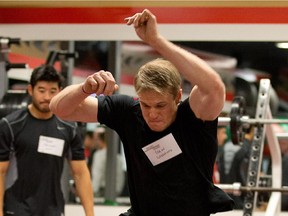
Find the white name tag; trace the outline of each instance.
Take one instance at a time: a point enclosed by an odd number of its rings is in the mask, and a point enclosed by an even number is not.
[[[63,152],[64,144],[64,140],[61,139],[44,136],[40,136],[39,139],[38,148],[38,152],[52,155],[59,156],[61,157]]]
[[[142,148],[142,149],[149,159],[154,166],[166,161],[178,155],[182,152],[175,139],[171,133],[166,136]]]

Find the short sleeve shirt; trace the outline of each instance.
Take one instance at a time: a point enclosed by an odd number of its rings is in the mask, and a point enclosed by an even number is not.
[[[179,215],[187,216],[198,215],[207,215],[207,208],[205,208],[207,201],[205,194],[205,181],[196,169],[195,164],[201,169],[208,179],[212,179],[213,167],[217,152],[217,120],[209,122],[204,122],[196,117],[190,108],[188,99],[180,103],[178,107],[177,116],[174,122],[168,128],[161,132],[155,132],[150,129],[143,118],[138,100],[132,97],[120,95],[115,95],[108,97],[98,97],[99,101],[98,106],[98,121],[113,129],[118,133],[123,144],[126,158],[129,189],[132,208],[137,216],[158,215],[172,216]],[[182,153],[154,167],[142,148],[168,135],[172,134],[180,148]]]
[[[8,173],[6,180],[5,202],[9,200],[17,200],[28,205],[34,211],[40,215],[44,215],[43,210],[47,209],[47,206],[53,206],[60,209],[62,213],[64,210],[64,201],[60,183],[64,160],[66,157],[71,160],[85,160],[82,139],[75,123],[62,121],[54,115],[51,119],[44,120],[36,119],[29,113],[28,109],[23,109],[15,112],[0,120],[0,161],[10,161]],[[43,151],[37,150],[41,144]],[[56,150],[57,154],[52,153]]]

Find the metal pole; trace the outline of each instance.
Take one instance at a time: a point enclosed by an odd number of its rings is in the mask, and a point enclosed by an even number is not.
[[[235,183],[231,184],[216,184],[216,186],[217,186],[223,190],[228,193],[243,192],[247,192],[251,191],[258,192],[280,192],[284,193],[288,192],[288,187],[286,186],[281,187],[277,188],[269,187],[255,187],[241,186],[241,184],[239,183]]]
[[[1,101],[8,88],[8,80],[7,76],[6,67],[5,61],[3,61],[3,57],[2,55],[4,54],[0,53],[0,101]]]
[[[251,147],[250,159],[249,164],[247,180],[247,185],[251,187],[258,187],[258,183],[260,174],[263,152],[264,141],[266,128],[265,124],[260,124],[255,129],[253,141]],[[265,118],[269,106],[270,92],[270,80],[266,79],[262,79],[260,82],[257,104],[256,113],[255,117],[259,119]],[[257,200],[258,193],[249,191],[246,195],[244,199],[243,216],[252,216],[253,211]]]
[[[8,78],[6,68],[7,52],[9,52],[9,39],[4,38],[0,38],[0,100],[1,102],[2,98],[8,89]]]
[[[243,124],[255,125],[260,124],[288,124],[288,119],[251,119],[247,116],[244,116],[240,118],[240,123]],[[218,120],[218,125],[222,126],[229,125],[231,118],[229,117],[219,117]]]
[[[70,200],[71,186],[69,182],[72,178],[67,160],[65,160],[64,163],[62,175],[61,180],[61,185],[64,198],[65,202],[68,203],[73,200]],[[74,66],[74,60],[75,59],[72,58],[68,59],[68,69],[67,80],[65,80],[65,84],[69,85],[72,84],[72,73]],[[69,41],[69,52],[74,52],[74,41]],[[55,56],[57,53],[56,51],[55,54],[53,53]],[[52,65],[52,62],[51,63]]]
[[[107,136],[108,142],[107,154],[106,169],[105,192],[105,203],[109,205],[115,205],[116,203],[116,181],[117,177],[116,173],[117,167],[117,158],[118,150],[120,142],[119,136],[113,131],[108,129],[107,132],[108,132]],[[121,70],[120,71],[121,65],[121,42],[115,41],[117,42],[110,42],[109,56],[108,63],[108,69],[113,75],[117,83],[119,83]]]
[[[68,58],[68,70],[67,79],[66,81],[67,85],[73,84],[72,83],[73,71],[75,59],[73,58]],[[69,41],[68,44],[68,52],[70,53],[74,53],[75,51],[75,41]]]

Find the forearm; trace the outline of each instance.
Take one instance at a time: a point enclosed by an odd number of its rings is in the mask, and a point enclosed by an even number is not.
[[[5,188],[5,183],[7,171],[9,164],[9,162],[7,161],[4,162],[0,162],[0,216],[3,216],[4,198]]]
[[[5,185],[5,176],[2,174],[0,174],[1,175],[0,178],[0,216],[3,216],[4,199]]]
[[[86,216],[94,216],[94,199],[92,187],[90,177],[89,172],[79,176],[74,176],[74,178],[76,186],[77,193],[81,201],[81,203],[84,209],[85,213]]]
[[[79,121],[82,120],[77,117],[82,115],[79,114],[81,110],[81,104],[85,102],[84,101],[89,95],[85,94],[82,90],[82,84],[75,84],[77,85],[72,85],[68,86],[65,88],[55,96],[52,99],[50,103],[50,107],[51,111],[59,117],[65,120],[77,121],[78,119]]]

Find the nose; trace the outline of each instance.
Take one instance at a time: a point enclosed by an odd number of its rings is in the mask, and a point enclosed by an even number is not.
[[[149,111],[149,117],[152,119],[156,119],[158,115],[158,113],[156,109],[151,108]]]
[[[50,101],[52,97],[52,94],[49,92],[45,92],[44,97],[45,100]]]

